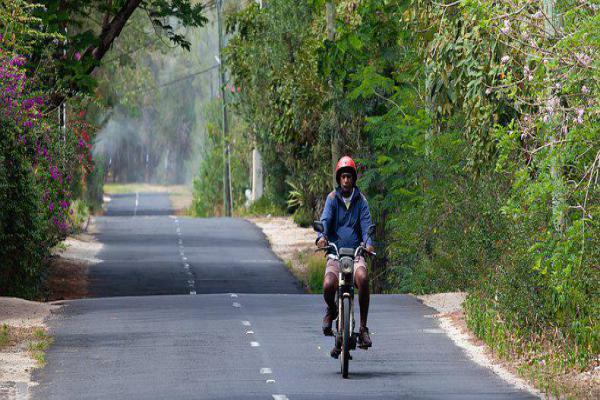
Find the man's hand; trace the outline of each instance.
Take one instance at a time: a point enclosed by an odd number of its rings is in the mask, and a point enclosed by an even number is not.
[[[367,252],[372,253],[374,253],[375,249],[373,245],[367,245],[366,248]]]
[[[321,237],[318,241],[317,243],[317,247],[322,248],[326,247],[328,244],[328,242],[326,238],[325,237]]]

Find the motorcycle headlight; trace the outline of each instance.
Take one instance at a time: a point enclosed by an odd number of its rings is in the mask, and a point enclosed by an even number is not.
[[[353,267],[354,263],[352,259],[347,257],[343,257],[340,261],[340,267],[342,272],[346,274],[350,273],[353,271]]]

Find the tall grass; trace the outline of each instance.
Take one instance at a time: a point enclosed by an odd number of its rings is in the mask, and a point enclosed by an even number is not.
[[[299,255],[299,261],[306,266],[306,285],[310,292],[311,293],[323,293],[323,280],[326,264],[326,260],[322,253],[317,254],[310,252],[301,252]]]

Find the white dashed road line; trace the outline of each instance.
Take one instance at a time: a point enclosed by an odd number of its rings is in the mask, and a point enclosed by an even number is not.
[[[135,204],[134,211],[134,216],[138,215],[137,214],[137,210],[139,203],[139,192],[136,192]]]
[[[193,274],[190,268],[190,264],[186,262],[188,260],[185,254],[184,250],[183,241],[181,237],[182,233],[177,217],[174,217],[174,222],[176,226],[176,230],[178,237],[179,235],[178,241],[179,253],[183,263],[184,268],[188,276],[187,283],[190,291],[189,294],[192,295],[196,295],[195,286],[195,279]]]
[[[283,394],[272,394],[272,398],[275,400],[290,400],[287,396]],[[260,375],[269,375],[273,374],[272,369],[270,368],[264,367],[260,369]],[[251,341],[250,344],[251,347],[260,347],[260,343],[256,341]],[[250,321],[242,320],[241,322],[243,326],[250,327],[251,325]],[[270,378],[272,379],[266,379],[265,382],[267,384],[275,384],[277,380]],[[246,335],[254,335],[254,330],[246,330]],[[236,294],[231,293],[230,296],[233,297],[237,297]],[[240,307],[239,303],[233,302],[234,308],[237,303]]]
[[[440,329],[423,329],[423,333],[434,334],[443,334],[444,332],[444,330]]]

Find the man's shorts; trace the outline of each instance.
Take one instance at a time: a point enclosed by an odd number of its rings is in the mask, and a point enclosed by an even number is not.
[[[325,271],[325,275],[330,272],[333,273],[338,278],[340,271],[339,260],[328,258]],[[366,272],[366,265],[365,260],[361,255],[354,260],[354,273],[359,268],[364,268]]]

